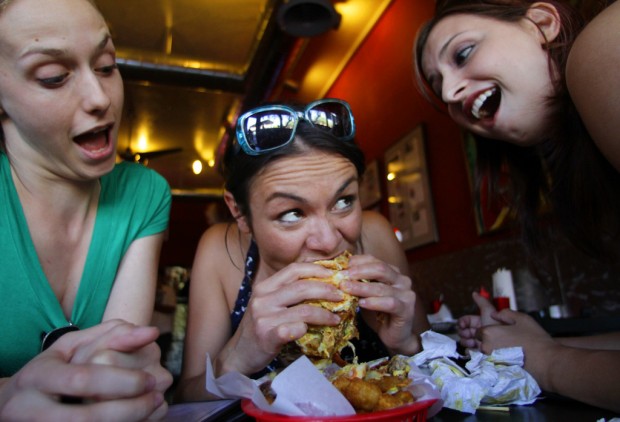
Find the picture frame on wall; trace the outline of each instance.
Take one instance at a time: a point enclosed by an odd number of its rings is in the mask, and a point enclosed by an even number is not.
[[[373,160],[368,164],[361,180],[360,189],[360,199],[363,210],[371,208],[379,202],[382,198],[380,180],[379,168],[377,160]]]
[[[438,235],[430,185],[426,156],[424,126],[420,124],[392,146],[386,150],[384,157],[386,173],[388,202],[390,220],[405,250],[417,247],[438,241]]]

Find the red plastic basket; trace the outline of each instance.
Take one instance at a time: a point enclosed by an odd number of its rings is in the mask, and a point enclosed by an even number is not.
[[[422,422],[426,421],[428,409],[436,402],[436,399],[420,401],[404,406],[388,410],[364,414],[360,414],[344,416],[318,417],[304,416],[290,416],[274,413],[264,411],[258,408],[249,399],[243,399],[241,403],[242,410],[248,415],[256,419],[257,422],[357,422],[362,421],[366,422],[370,421],[377,422]]]

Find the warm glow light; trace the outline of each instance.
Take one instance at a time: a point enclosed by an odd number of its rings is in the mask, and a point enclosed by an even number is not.
[[[195,174],[197,175],[201,173],[203,168],[202,162],[199,160],[195,160],[192,165],[192,169],[194,173]]]
[[[397,204],[402,202],[402,199],[400,197],[396,196],[391,196],[388,198],[388,202],[392,204]]]
[[[210,159],[209,161],[208,159],[208,165],[211,169],[212,168],[215,166],[215,161],[214,159]]]
[[[145,124],[138,129],[137,150],[140,151],[144,151],[148,149],[149,139],[148,130]]]
[[[391,172],[387,174],[387,177],[386,175],[388,181],[392,181],[396,178],[396,174],[392,172]]]

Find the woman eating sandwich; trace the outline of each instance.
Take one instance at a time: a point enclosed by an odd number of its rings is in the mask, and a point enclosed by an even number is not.
[[[250,110],[238,119],[235,139],[229,140],[222,164],[226,190],[224,198],[236,223],[214,225],[204,233],[199,244],[193,265],[183,371],[177,390],[179,400],[186,401],[213,399],[205,389],[206,354],[210,357],[217,377],[229,372],[236,372],[255,377],[275,369],[286,360],[283,352],[308,332],[310,327],[338,326],[342,317],[315,303],[340,302],[348,295],[357,297],[359,309],[358,316],[359,340],[355,345],[355,352],[361,362],[395,353],[411,355],[420,350],[419,334],[429,328],[424,311],[416,299],[405,255],[387,220],[377,213],[362,210],[359,199],[359,182],[364,170],[364,155],[354,142],[355,130],[354,120],[347,102],[324,98],[299,109],[283,105],[269,105]],[[334,260],[346,251],[353,253],[338,283],[320,282],[334,276],[334,271],[313,262]]]

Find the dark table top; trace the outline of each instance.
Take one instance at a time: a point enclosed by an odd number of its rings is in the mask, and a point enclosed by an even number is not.
[[[460,412],[445,408],[440,411],[436,416],[429,418],[429,422],[452,422],[456,421],[465,422],[489,422],[516,421],[541,422],[572,421],[595,422],[601,419],[609,420],[620,415],[613,412],[561,397],[550,396],[548,397],[542,397],[533,404],[528,406],[510,406],[508,411],[478,410],[475,415]]]
[[[587,405],[576,401],[555,396],[540,398],[534,405],[524,406],[510,406],[508,411],[479,410],[473,415],[444,408],[436,415],[427,421],[432,422],[493,422],[512,421],[535,422],[562,422],[566,421],[595,422],[601,419],[608,421],[615,417],[620,417],[620,415],[613,412]],[[241,409],[238,402],[229,404],[224,411],[212,412],[206,410],[211,410],[208,402],[204,402],[202,409],[198,407],[194,411],[189,411],[191,406],[200,406],[198,403],[172,406],[184,408],[188,411],[172,411],[163,422],[186,422],[191,421],[214,422],[251,422],[255,420],[244,414]]]

